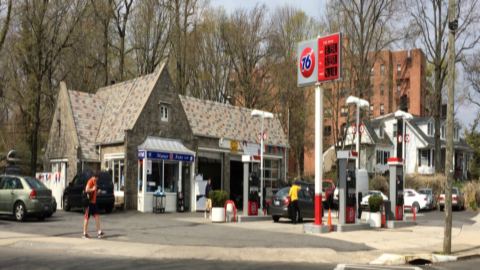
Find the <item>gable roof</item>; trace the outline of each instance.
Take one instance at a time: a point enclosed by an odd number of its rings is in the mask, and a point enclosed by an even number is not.
[[[203,100],[185,96],[179,95],[183,108],[187,116],[189,123],[194,135],[199,136],[227,139],[241,141],[257,141],[257,134],[261,132],[261,118],[250,116],[253,110],[245,108]],[[264,124],[264,130],[267,134],[267,140],[264,144],[276,146],[287,146],[287,141],[278,117],[275,116],[273,119],[265,119]]]
[[[140,77],[124,82],[99,89],[96,96],[105,101],[106,105],[102,118],[99,130],[96,139],[96,144],[115,143],[119,143],[124,141],[124,131],[133,128],[139,115],[143,108],[155,84],[165,65],[164,63],[157,72]]]
[[[69,90],[68,91],[68,95],[71,107],[75,125],[75,127],[81,150],[82,159],[98,160],[98,154],[95,149],[95,140],[100,124],[102,113],[105,107],[105,100],[96,98],[94,94]]]
[[[381,138],[376,134],[375,130],[376,128],[380,128],[380,126],[384,124],[382,120],[367,120],[363,122],[368,132],[375,144],[378,144],[392,146],[393,144],[388,135],[385,132],[383,138]]]

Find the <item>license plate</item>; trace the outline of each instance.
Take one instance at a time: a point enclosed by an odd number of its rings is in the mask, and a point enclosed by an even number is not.
[[[280,202],[278,201],[274,201],[274,203],[276,206],[280,205]]]
[[[49,206],[47,205],[44,206],[44,211],[48,211],[49,210]]]
[[[102,189],[101,194],[106,194],[106,192],[107,191],[103,190]]]

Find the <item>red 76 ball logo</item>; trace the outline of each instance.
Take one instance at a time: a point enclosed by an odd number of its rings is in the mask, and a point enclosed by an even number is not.
[[[313,49],[309,47],[308,47],[306,48],[305,48],[301,55],[300,60],[300,68],[302,76],[306,78],[309,78],[313,73],[315,65],[315,55]]]

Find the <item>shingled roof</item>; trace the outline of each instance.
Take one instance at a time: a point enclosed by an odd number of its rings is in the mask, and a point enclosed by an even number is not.
[[[257,134],[261,132],[261,118],[251,116],[252,110],[240,107],[208,101],[180,95],[180,99],[194,135],[217,138],[222,138],[232,140],[253,142],[257,140]],[[264,129],[267,133],[267,139],[266,144],[276,146],[287,146],[287,141],[278,117],[271,119],[265,119],[264,125]]]
[[[75,127],[82,151],[82,159],[98,159],[98,154],[95,150],[95,139],[100,125],[101,117],[105,107],[105,100],[96,98],[94,94],[68,90],[68,95],[75,124]]]

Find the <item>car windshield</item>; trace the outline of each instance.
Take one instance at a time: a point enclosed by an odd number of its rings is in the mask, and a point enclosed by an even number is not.
[[[282,189],[277,192],[276,195],[288,195],[290,190],[290,187],[286,187]]]
[[[457,195],[458,193],[457,192],[458,190],[454,188],[452,190],[452,195]],[[441,194],[445,194],[445,190],[444,188]]]
[[[421,194],[430,195],[431,193],[431,191],[429,190],[419,190],[420,195]]]
[[[373,196],[381,196],[381,193],[379,192],[372,192],[372,191],[368,193],[368,195]]]
[[[40,180],[33,178],[25,178],[26,182],[27,182],[31,189],[48,189]]]

